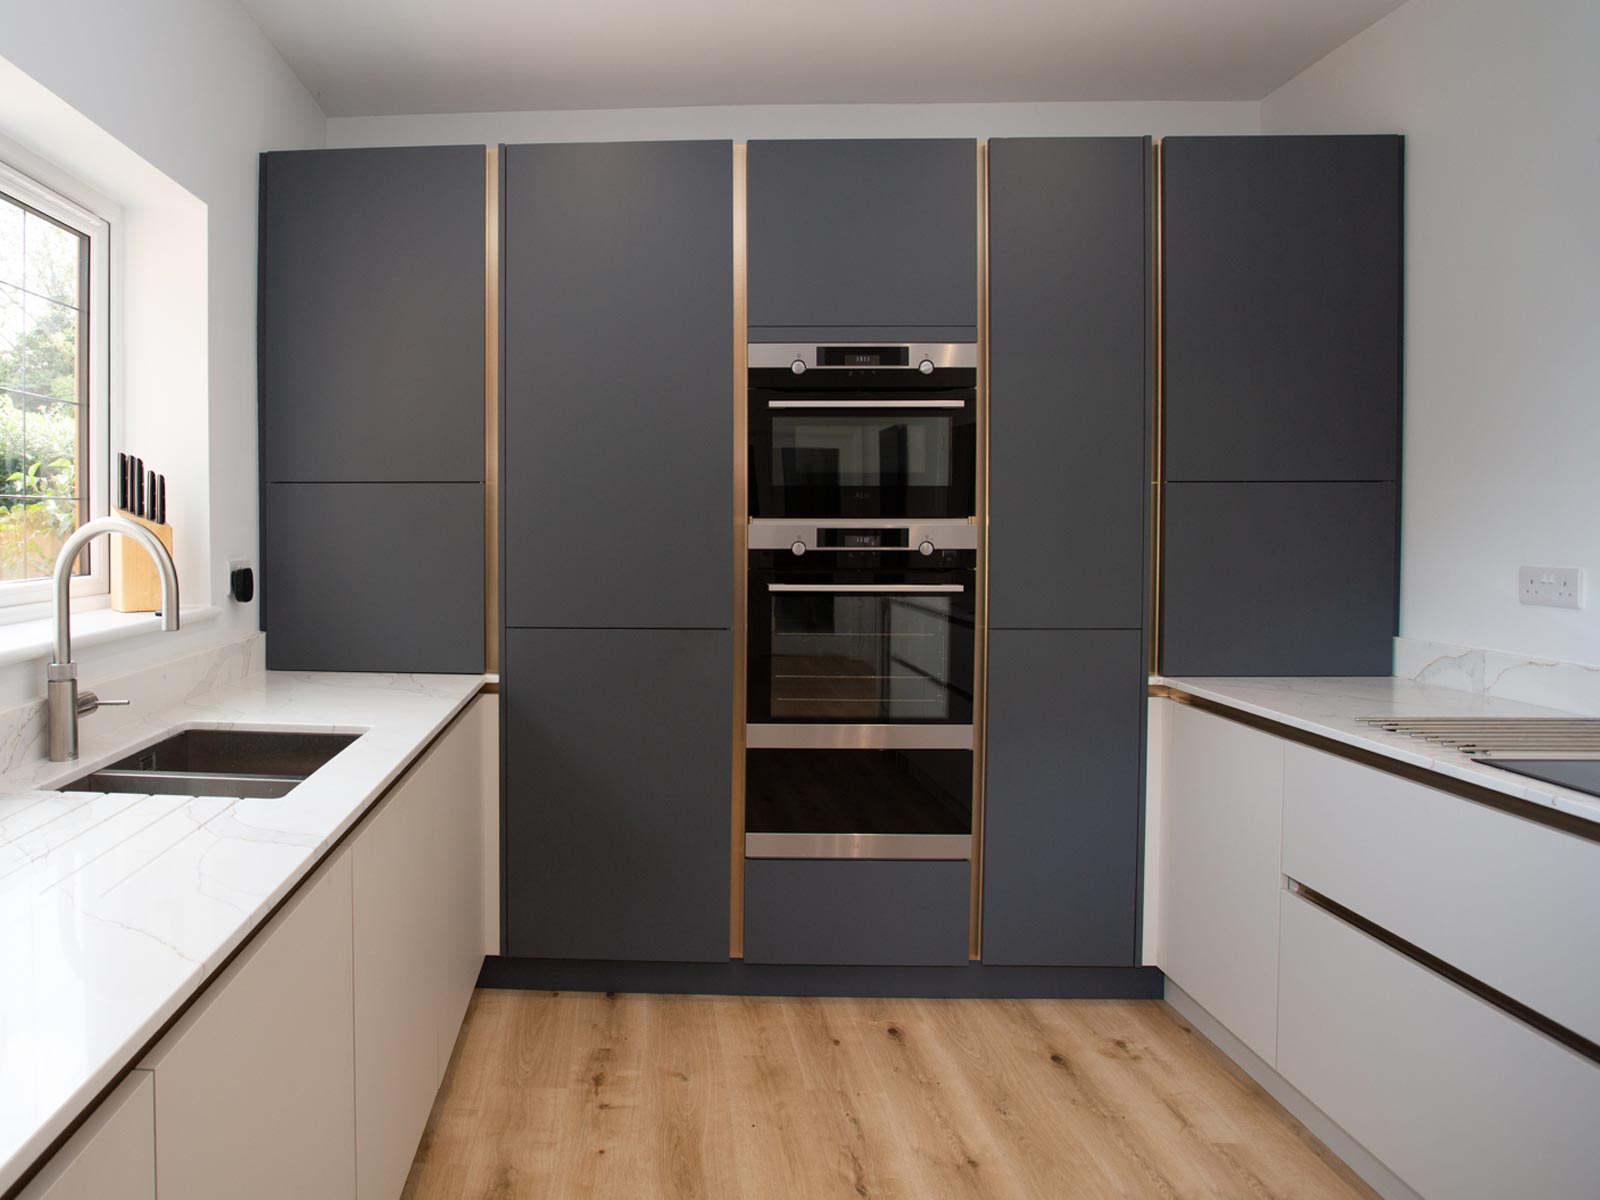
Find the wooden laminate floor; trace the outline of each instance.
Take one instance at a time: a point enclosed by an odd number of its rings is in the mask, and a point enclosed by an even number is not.
[[[657,1198],[1046,1198],[1151,1197],[1298,1198],[1370,1197],[1374,1194],[1171,1008],[1157,1001],[849,1000],[479,991],[404,1192],[406,1200],[653,1200]]]

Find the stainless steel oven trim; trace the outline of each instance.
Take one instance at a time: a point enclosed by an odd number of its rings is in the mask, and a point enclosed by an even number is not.
[[[782,519],[752,519],[749,523],[747,546],[750,550],[789,550],[798,541],[811,552],[830,552],[843,549],[863,549],[859,547],[819,547],[820,531],[824,529],[906,529],[908,546],[879,549],[900,549],[915,555],[921,542],[929,540],[938,550],[977,550],[979,529],[971,519],[937,520],[893,518],[826,518],[804,522]]]
[[[948,834],[775,833],[752,832],[745,835],[745,856],[751,858],[946,860],[967,860],[971,858],[972,839],[970,835]]]
[[[961,594],[967,589],[962,584],[936,584],[932,585],[904,584],[871,585],[867,584],[792,584],[770,583],[766,585],[768,593],[794,593],[887,594]]]
[[[749,749],[946,749],[971,751],[975,748],[974,727],[970,724],[876,724],[820,723],[813,724],[747,723],[745,727],[745,746]]]
[[[891,409],[918,410],[945,409],[962,409],[967,407],[967,401],[942,399],[898,400],[879,399],[875,400],[768,400],[767,407],[773,410],[808,410],[813,411]]]
[[[794,344],[768,343],[752,343],[747,346],[747,364],[750,369],[776,368],[789,369],[796,360],[803,363],[806,370],[857,370],[918,372],[920,363],[925,360],[933,362],[935,368],[976,368],[979,359],[976,343],[924,343],[824,341]],[[816,361],[818,345],[833,348],[903,346],[908,350],[906,366],[861,368],[818,366]]]

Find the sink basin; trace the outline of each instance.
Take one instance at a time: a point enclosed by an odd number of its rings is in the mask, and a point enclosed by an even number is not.
[[[356,739],[360,735],[289,732],[192,729],[180,732],[67,784],[58,790],[72,791],[255,798],[282,797]]]

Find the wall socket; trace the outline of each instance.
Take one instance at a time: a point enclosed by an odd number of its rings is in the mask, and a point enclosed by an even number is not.
[[[1584,602],[1584,574],[1581,568],[1563,568],[1524,566],[1519,569],[1518,589],[1520,604],[1575,609],[1582,609]]]

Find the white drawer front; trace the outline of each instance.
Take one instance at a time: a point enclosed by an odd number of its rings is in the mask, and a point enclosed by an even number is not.
[[[1286,756],[1283,843],[1283,873],[1464,972],[1592,1040],[1600,1040],[1600,845],[1519,817],[1299,745],[1289,745]]]
[[[1284,1077],[1419,1193],[1440,1200],[1578,1200],[1595,1196],[1600,1174],[1600,1137],[1596,1137],[1596,1115],[1600,1113],[1600,1068],[1302,899],[1285,893],[1283,900],[1277,1069]]]

